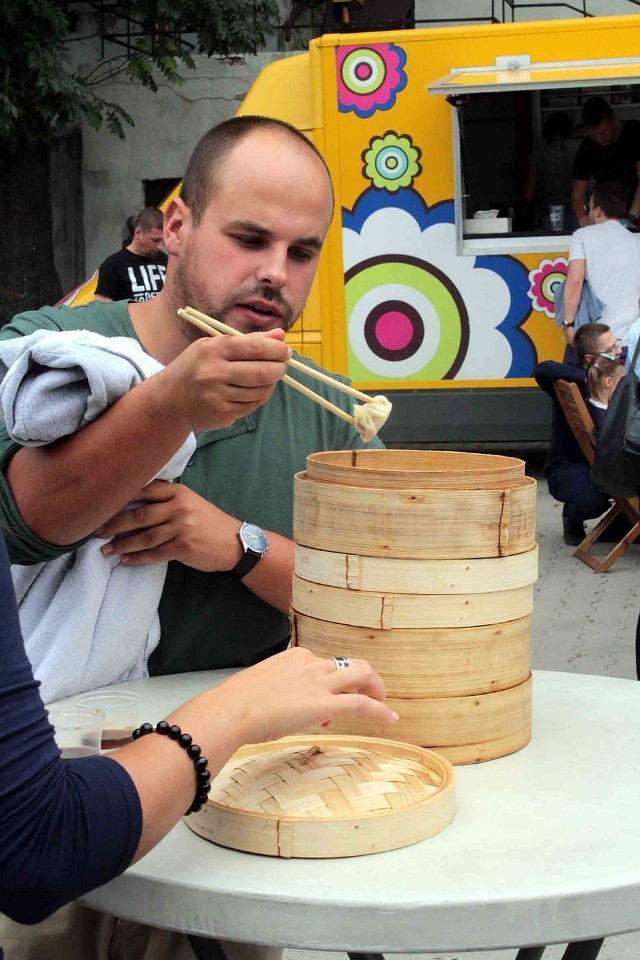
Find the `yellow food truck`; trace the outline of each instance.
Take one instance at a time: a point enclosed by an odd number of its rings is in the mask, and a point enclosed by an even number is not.
[[[547,115],[566,112],[579,135],[582,103],[592,95],[604,95],[620,118],[640,118],[640,17],[632,16],[322,36],[311,44],[307,54],[277,61],[260,74],[240,112],[273,114],[303,129],[325,156],[334,180],[338,208],[309,303],[291,338],[296,348],[332,370],[346,373],[362,389],[387,394],[395,405],[384,438],[396,442],[542,440],[548,431],[549,403],[531,377],[537,360],[562,357],[563,342],[553,320],[554,290],[566,273],[569,238],[565,228],[551,232],[522,199],[530,156],[539,145]]]
[[[543,440],[548,434],[549,402],[531,378],[537,360],[561,358],[564,343],[554,324],[554,292],[566,273],[570,214],[553,221],[538,215],[523,193],[532,155],[540,145],[548,115],[568,114],[573,135],[579,143],[582,103],[595,94],[609,100],[620,119],[640,119],[640,16],[611,17],[321,36],[305,54],[284,58],[262,71],[239,111],[277,116],[306,132],[326,158],[336,190],[336,212],[305,313],[288,336],[293,346],[332,371],[346,373],[361,389],[388,395],[395,405],[383,438],[403,445],[448,442]]]

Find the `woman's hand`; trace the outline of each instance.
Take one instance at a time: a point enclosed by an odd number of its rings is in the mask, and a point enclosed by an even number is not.
[[[394,723],[399,716],[383,703],[387,691],[382,680],[366,660],[352,659],[349,668],[338,670],[333,659],[318,658],[306,649],[297,647],[271,657],[236,674],[211,692],[219,711],[236,715],[236,728],[243,744],[262,742],[297,733],[314,726],[325,725],[338,718],[361,717],[382,723]]]
[[[385,684],[366,661],[353,659],[349,667],[337,671],[333,659],[320,659],[304,648],[293,648],[241,671],[219,685],[193,698],[168,716],[167,720],[191,735],[207,758],[209,771],[214,778],[236,749],[245,744],[273,740],[345,717],[361,717],[382,723],[394,723],[399,716],[384,704]],[[192,760],[175,742],[164,736],[145,736],[112,753],[110,757],[129,771],[139,795],[143,814],[143,830],[134,860],[139,859],[165,835],[193,801],[196,784]]]

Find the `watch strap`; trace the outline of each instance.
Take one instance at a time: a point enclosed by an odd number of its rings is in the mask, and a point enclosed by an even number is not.
[[[238,579],[244,578],[257,564],[262,557],[262,555],[251,551],[247,551],[236,565],[235,567],[228,571],[228,575]]]

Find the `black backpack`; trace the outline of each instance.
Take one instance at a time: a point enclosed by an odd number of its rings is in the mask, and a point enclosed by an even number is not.
[[[640,410],[639,381],[635,371],[637,359],[640,354],[640,337],[627,375],[621,379],[612,396],[603,423],[597,436],[594,461],[591,474],[593,483],[610,496],[625,497],[639,496],[640,491]]]

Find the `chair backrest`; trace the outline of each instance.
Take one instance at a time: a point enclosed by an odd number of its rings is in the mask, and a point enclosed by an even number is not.
[[[591,465],[594,459],[595,440],[594,435],[594,424],[577,383],[560,379],[554,382],[554,388],[565,417],[587,461]]]

